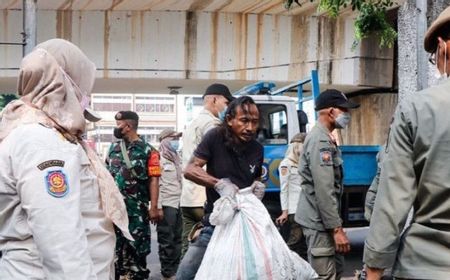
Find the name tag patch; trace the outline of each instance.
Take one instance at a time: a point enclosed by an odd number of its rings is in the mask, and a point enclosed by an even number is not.
[[[332,165],[333,163],[332,159],[332,155],[331,151],[327,150],[321,150],[320,153],[320,161],[321,165]]]
[[[67,182],[67,177],[63,171],[61,170],[57,170],[55,171],[49,171],[47,174],[45,179],[46,183],[46,187],[47,191],[50,195],[54,197],[59,198],[63,197],[68,193],[69,189]]]
[[[42,171],[43,170],[50,167],[56,167],[54,166],[60,167],[64,167],[65,162],[61,160],[50,160],[43,162],[38,165],[37,166],[38,169]]]

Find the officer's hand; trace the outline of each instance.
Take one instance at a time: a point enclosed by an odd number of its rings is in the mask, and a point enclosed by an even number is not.
[[[350,250],[350,244],[345,232],[344,231],[342,227],[338,227],[333,230],[333,235],[335,243],[336,251],[338,253],[348,253]]]
[[[214,185],[214,189],[218,192],[221,197],[228,196],[233,198],[239,189],[236,185],[232,183],[230,179],[226,178],[222,179],[221,179]]]
[[[287,210],[283,210],[281,215],[277,218],[275,222],[276,222],[277,225],[282,225],[287,221],[288,217],[288,212]]]
[[[251,187],[252,191],[259,200],[262,200],[264,196],[265,192],[265,188],[266,188],[265,184],[259,181],[254,181],[250,187]]]
[[[155,207],[151,207],[149,210],[149,218],[151,223],[153,224],[157,224],[160,220],[159,212],[157,208]]]

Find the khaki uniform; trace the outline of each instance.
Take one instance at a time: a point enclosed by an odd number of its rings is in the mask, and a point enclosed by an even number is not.
[[[371,184],[366,194],[365,203],[365,208],[364,215],[366,219],[366,220],[370,222],[370,220],[374,206],[376,195],[378,191],[379,182],[380,178],[381,171],[381,167],[385,154],[385,148],[383,145],[376,157],[377,161],[377,170],[376,175]]]
[[[157,238],[159,246],[159,257],[161,265],[161,273],[163,277],[169,278],[175,275],[179,265],[181,256],[181,250],[182,242],[181,238],[182,234],[182,216],[179,204],[182,186],[181,185],[181,178],[178,173],[182,168],[178,169],[175,163],[162,156],[160,161],[161,166],[160,189],[159,193],[158,208],[163,210],[164,215],[163,220],[158,223],[157,228]]]
[[[409,100],[402,103],[399,107],[391,130],[386,148],[387,153],[383,162],[379,186],[374,209],[371,219],[371,224],[364,251],[364,261],[370,267],[385,268],[394,263],[393,276],[400,278],[425,279],[450,279],[450,174],[449,170],[450,154],[450,124],[448,112],[450,105],[450,82],[445,84],[430,88],[416,94]],[[414,207],[412,222],[400,238],[400,234],[406,222],[408,213],[413,205]]]
[[[203,109],[199,114],[189,125],[183,133],[182,142],[183,140],[182,151],[182,163],[184,169],[189,162],[195,150],[205,134],[211,129],[217,126],[221,123],[219,119],[206,109]],[[183,178],[183,186],[180,204],[181,207],[203,207],[206,199],[205,187],[196,184],[189,180]]]
[[[343,189],[342,181],[343,177],[341,153],[332,139],[327,129],[322,124],[318,123],[316,125],[307,136],[304,143],[303,152],[300,158],[299,173],[302,178],[301,186],[302,190],[297,209],[295,219],[302,227],[305,235],[308,248],[308,260],[319,275],[319,279],[339,279],[343,269],[343,259],[342,255],[336,254],[333,235],[331,230],[342,226],[342,221],[340,217],[340,206]]]
[[[180,199],[182,187],[182,184],[178,177],[176,164],[162,156],[160,160],[161,172],[161,176],[159,181],[160,187],[159,193],[158,208],[160,209],[164,206],[170,207],[178,209],[180,204]]]
[[[72,144],[54,129],[45,127],[39,124],[17,126],[0,144],[0,249],[3,253],[0,263],[0,280],[40,279],[71,279],[75,280],[96,279],[114,279],[114,252],[115,236],[112,222],[106,218],[101,207],[97,179],[90,169],[87,156],[80,144]]]
[[[288,210],[288,214],[295,214],[297,207],[299,198],[301,194],[301,188],[300,186],[301,178],[298,172],[298,168],[297,164],[285,157],[280,163],[279,167],[280,179],[280,198],[281,210]]]
[[[289,236],[286,242],[290,249],[298,254],[303,258],[307,258],[307,252],[305,240],[301,227],[299,224],[295,222],[294,217],[297,207],[299,198],[301,194],[301,178],[298,172],[298,164],[288,158],[284,158],[279,165],[280,183],[280,198],[281,210],[288,210],[288,226]]]
[[[182,186],[183,185],[180,203],[183,218],[182,249],[182,256],[185,254],[188,248],[188,238],[189,234],[195,225],[199,223],[204,215],[204,210],[203,208],[206,201],[206,194],[205,187],[188,180],[183,177]],[[182,163],[183,169],[187,166],[195,150],[201,141],[204,135],[211,129],[219,125],[221,121],[206,109],[202,109],[197,117],[191,122],[183,133],[182,142],[183,140],[182,151]]]

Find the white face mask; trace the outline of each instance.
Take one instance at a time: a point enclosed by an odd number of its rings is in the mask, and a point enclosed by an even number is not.
[[[336,121],[335,126],[337,129],[341,129],[346,128],[349,123],[351,119],[351,117],[350,113],[346,112],[344,112],[340,114],[336,117],[335,123]]]

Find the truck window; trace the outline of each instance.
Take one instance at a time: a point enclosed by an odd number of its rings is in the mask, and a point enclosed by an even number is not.
[[[287,117],[286,108],[284,105],[272,104],[259,104],[258,107],[260,114],[260,123],[259,128],[257,134],[257,140],[263,145],[286,145],[288,142],[288,136]]]

